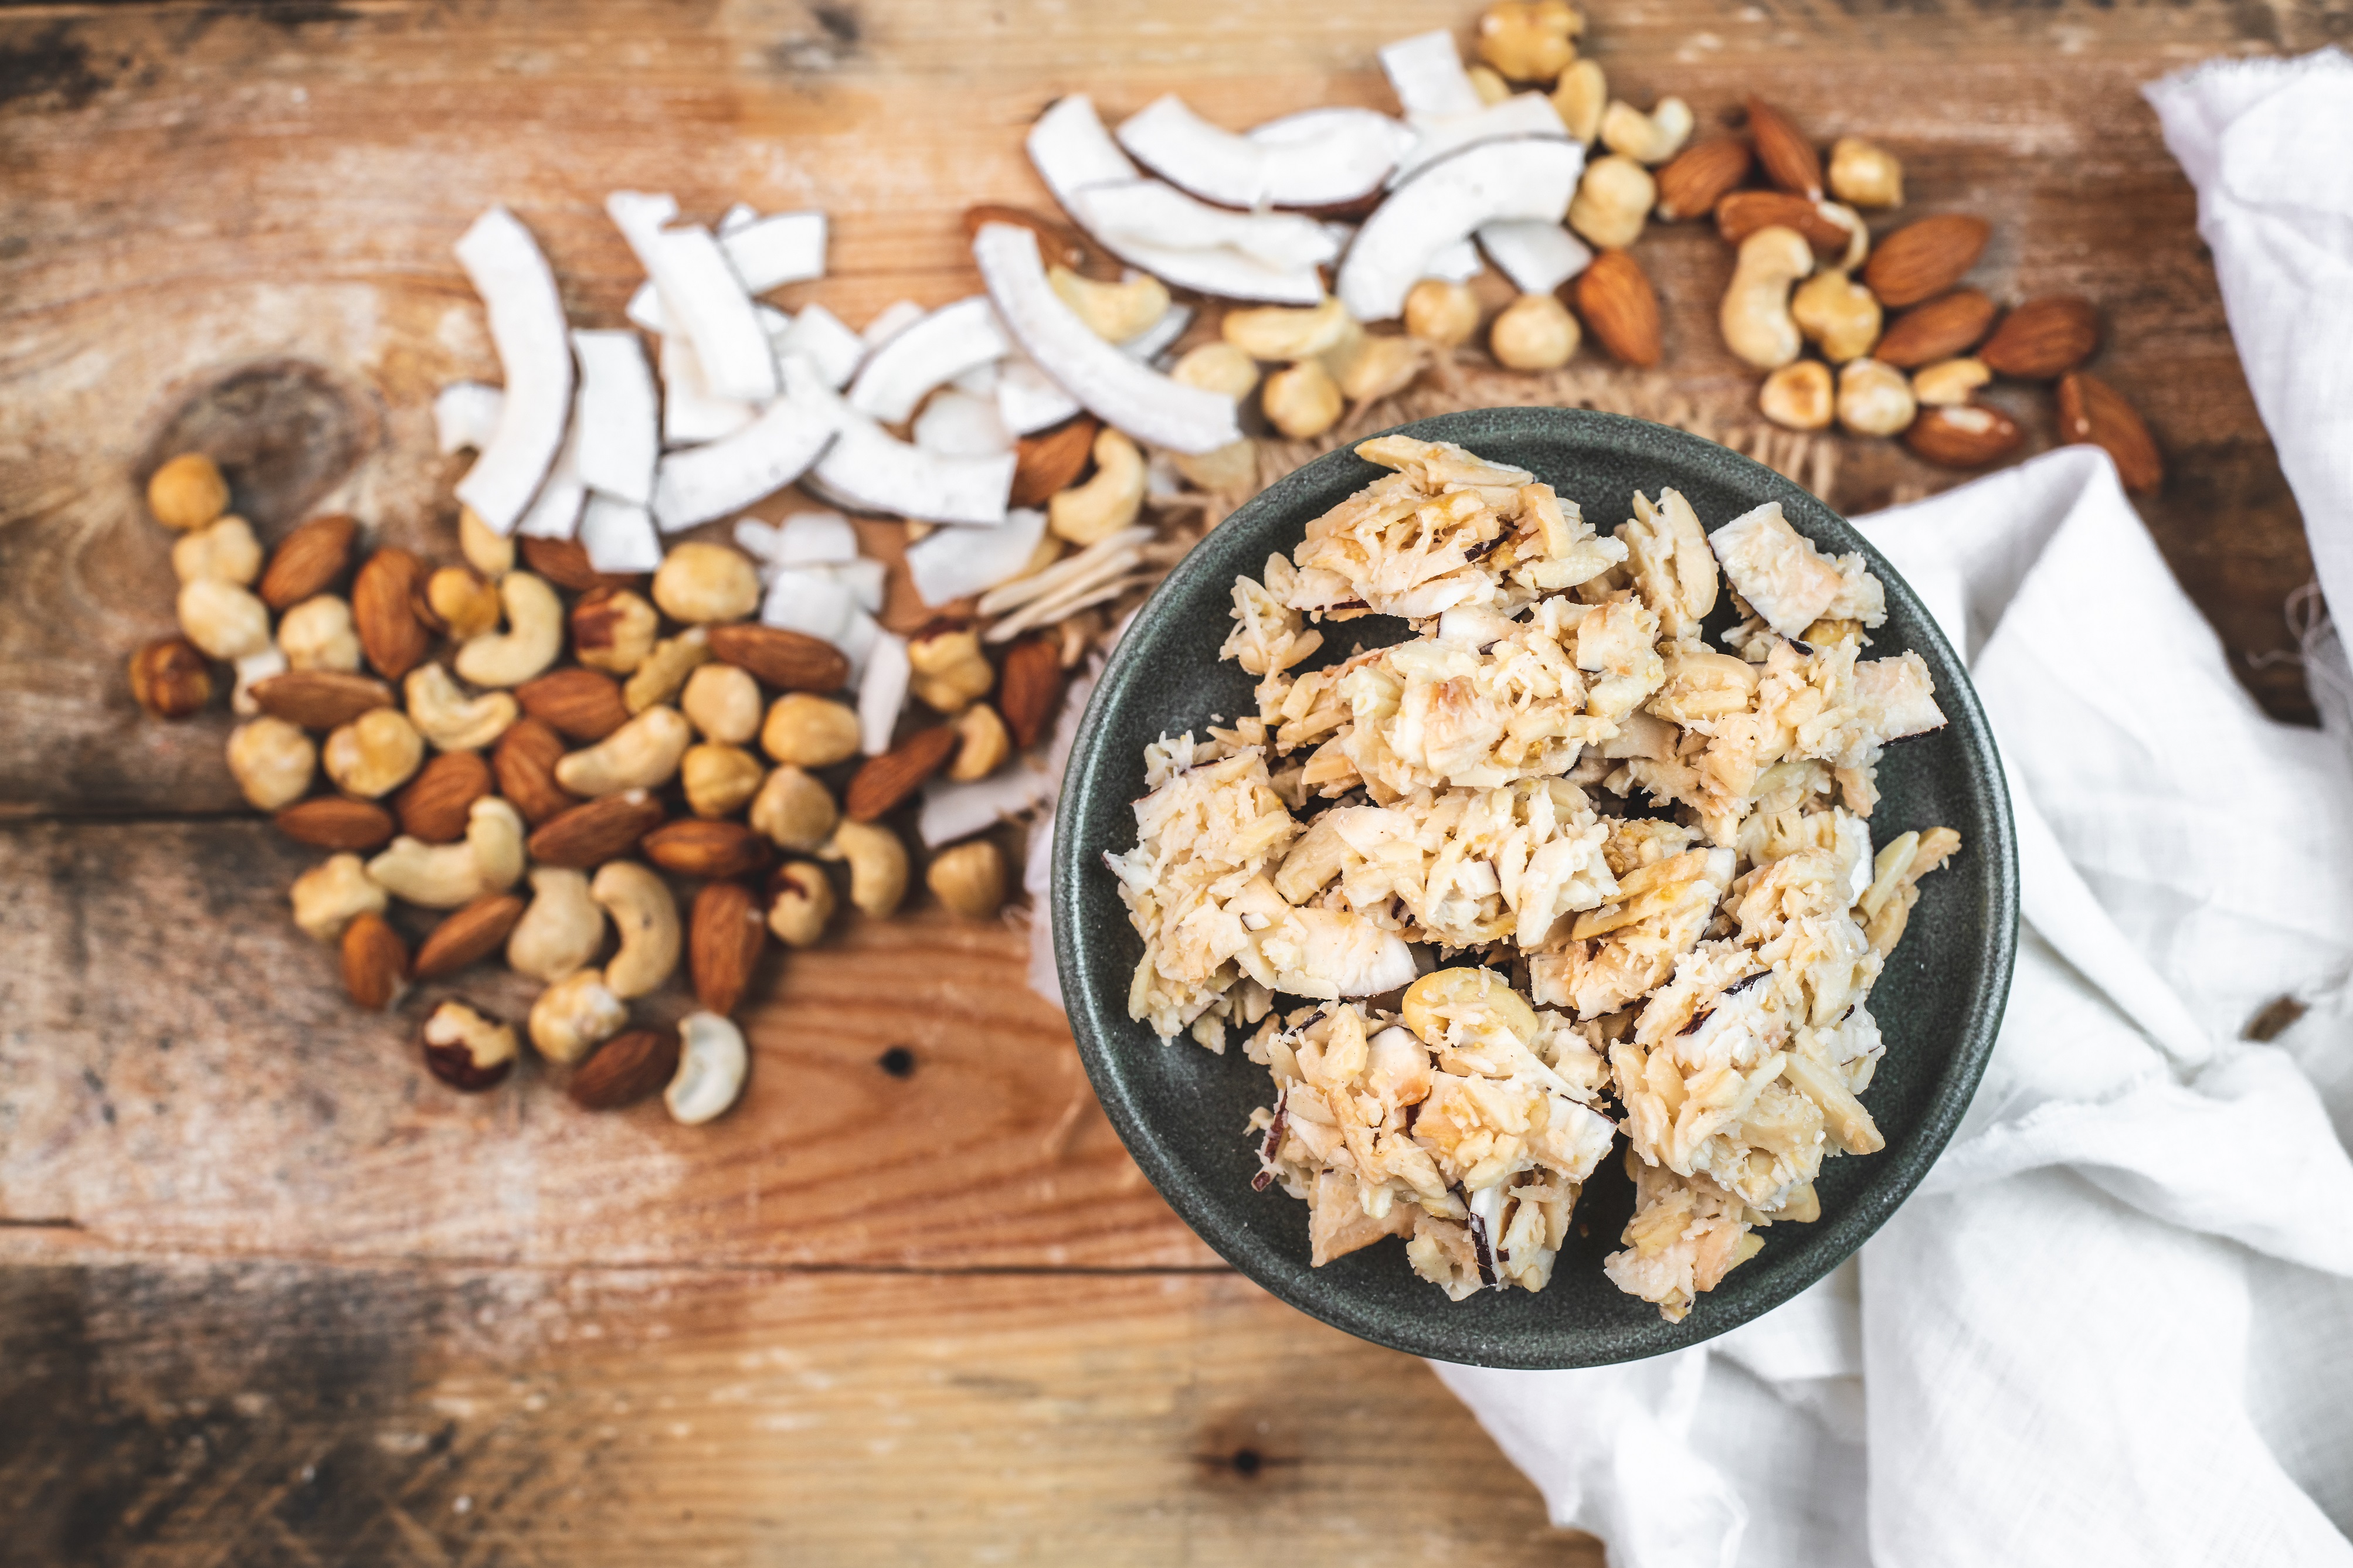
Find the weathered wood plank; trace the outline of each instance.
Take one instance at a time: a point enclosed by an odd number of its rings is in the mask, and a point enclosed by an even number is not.
[[[338,1563],[599,1565],[678,1563],[1223,1564],[1265,1558],[1382,1565],[1475,1553],[1482,1563],[1598,1565],[1598,1542],[1546,1526],[1538,1497],[1424,1366],[1313,1323],[1232,1277],[952,1277],[739,1271],[345,1268],[281,1264],[166,1265],[91,1258],[58,1265],[0,1267],[0,1489],[11,1499],[0,1563],[176,1565]]]

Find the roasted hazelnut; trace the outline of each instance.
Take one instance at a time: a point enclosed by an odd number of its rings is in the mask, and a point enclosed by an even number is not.
[[[212,696],[212,680],[209,663],[195,646],[182,637],[153,639],[138,649],[130,661],[130,679],[133,698],[150,713],[164,720],[183,720],[205,708]]]

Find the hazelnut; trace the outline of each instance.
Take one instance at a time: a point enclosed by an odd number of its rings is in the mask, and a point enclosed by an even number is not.
[[[574,647],[581,664],[618,676],[635,671],[653,649],[659,629],[659,616],[652,604],[635,592],[605,588],[585,595],[570,612],[570,627]]]
[[[381,914],[388,905],[389,894],[369,876],[358,854],[338,853],[298,876],[289,890],[294,921],[306,934],[322,942],[336,942],[351,921],[364,913]]]
[[[1006,760],[1011,751],[1008,730],[996,710],[985,703],[976,703],[966,709],[956,723],[958,744],[946,775],[953,782],[974,782],[992,774]]]
[[[1467,285],[1433,278],[1420,279],[1409,290],[1402,315],[1408,335],[1440,347],[1455,347],[1470,340],[1479,325],[1480,310],[1476,296]]]
[[[926,871],[926,884],[945,907],[965,919],[984,919],[996,913],[1005,900],[1006,875],[1002,853],[992,840],[982,838],[958,845],[934,857]]]
[[[1991,369],[1980,359],[1967,357],[1941,361],[1915,371],[1911,381],[1915,402],[1928,406],[1956,406],[1968,403],[1976,392],[1992,380]]]
[[[148,482],[147,496],[150,511],[160,524],[178,531],[206,528],[226,510],[229,498],[228,486],[213,459],[202,454],[185,453],[173,458],[155,470]]]
[[[209,578],[199,578],[183,584],[176,604],[178,622],[189,640],[212,658],[231,662],[269,647],[270,637],[269,615],[260,600],[241,585]]]
[[[839,807],[825,784],[799,767],[786,763],[772,771],[752,801],[748,819],[752,826],[782,848],[805,852],[815,852],[833,832],[839,817]]]
[[[584,1058],[596,1045],[619,1032],[628,1020],[627,1005],[607,985],[603,970],[581,969],[550,984],[533,1003],[527,1020],[530,1037],[543,1058],[559,1065],[571,1065]]]
[[[447,566],[434,572],[425,584],[425,605],[428,620],[437,624],[450,637],[462,642],[493,630],[500,624],[501,606],[499,591],[465,567]]]
[[[1883,208],[1901,205],[1904,198],[1902,164],[1891,154],[1873,142],[1855,137],[1841,137],[1833,145],[1827,176],[1831,193],[1841,202],[1856,208]]]
[[[1839,374],[1836,402],[1838,422],[1853,435],[1885,436],[1896,434],[1910,426],[1918,409],[1910,384],[1903,373],[1877,360],[1862,358],[1849,363]]]
[[[1837,268],[1824,268],[1799,286],[1789,300],[1789,314],[1806,338],[1820,345],[1824,357],[1834,364],[1841,364],[1868,353],[1877,342],[1881,332],[1882,309],[1872,290]]]
[[[326,773],[344,793],[362,799],[375,799],[387,794],[412,776],[422,763],[425,742],[411,720],[397,709],[379,707],[330,732],[321,755]]]
[[[228,514],[206,526],[187,533],[174,542],[171,555],[176,575],[183,584],[201,578],[208,578],[249,587],[260,574],[263,553],[248,522],[241,518]]]
[[[1582,333],[1575,319],[1556,297],[1550,294],[1524,294],[1498,314],[1490,330],[1490,351],[1498,363],[1511,369],[1531,371],[1555,369],[1566,364],[1577,347]]]
[[[510,1074],[520,1051],[514,1028],[487,1017],[458,1000],[442,1002],[425,1022],[420,1035],[427,1068],[440,1081],[462,1091],[480,1091],[495,1086]]]
[[[1510,80],[1550,84],[1577,57],[1575,39],[1583,30],[1583,19],[1566,0],[1500,0],[1482,14],[1478,24],[1477,48],[1481,59]]]
[[[821,768],[839,763],[859,754],[860,737],[856,711],[843,704],[807,693],[794,692],[782,695],[770,708],[760,735],[761,746],[775,762],[807,768]]]
[[[1827,428],[1834,415],[1834,384],[1830,367],[1818,361],[1799,360],[1775,370],[1766,378],[1759,394],[1759,410],[1774,423],[1794,430],[1809,431]]]
[[[311,785],[319,755],[308,734],[290,721],[266,715],[236,727],[227,743],[227,761],[248,802],[259,810],[272,813],[304,796]]]
[[[134,653],[128,667],[133,697],[147,712],[164,720],[183,720],[205,708],[213,693],[210,667],[201,652],[184,637],[166,637],[146,643]]]
[[[821,939],[835,911],[836,899],[830,879],[822,868],[806,861],[790,861],[779,868],[773,877],[767,922],[771,932],[792,948],[807,948]]]
[[[1323,434],[1337,422],[1344,406],[1342,395],[1333,377],[1319,361],[1309,359],[1293,363],[1267,376],[1261,393],[1261,406],[1269,421],[1287,437],[1305,440]]]
[[[655,574],[650,587],[655,604],[674,620],[692,624],[735,621],[750,615],[760,604],[760,584],[752,562],[742,552],[724,545],[701,542],[686,542],[671,548]]]
[[[910,691],[919,700],[945,716],[955,716],[993,689],[997,674],[982,652],[979,633],[971,627],[938,631],[912,639],[907,649],[912,668]]]
[[[766,772],[757,759],[739,746],[717,742],[706,742],[689,747],[681,762],[680,777],[690,809],[699,817],[714,820],[729,816],[759,794]]]
[[[697,668],[688,679],[679,703],[682,712],[706,740],[737,745],[751,741],[762,725],[762,698],[756,679],[748,671],[737,666],[713,663]]]
[[[355,671],[360,668],[362,650],[348,602],[337,595],[321,595],[290,607],[280,620],[277,641],[290,668]]]

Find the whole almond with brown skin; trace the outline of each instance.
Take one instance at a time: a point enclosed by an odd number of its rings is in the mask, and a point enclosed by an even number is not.
[[[491,763],[501,795],[515,806],[530,826],[538,826],[579,804],[579,800],[557,784],[553,769],[567,750],[560,737],[543,721],[525,716],[504,731],[492,752]]]
[[[394,798],[394,809],[404,833],[429,844],[453,843],[465,836],[469,810],[475,801],[491,794],[495,785],[490,765],[473,752],[453,752],[436,755]]]
[[[902,803],[945,763],[955,749],[959,734],[953,724],[942,724],[915,733],[885,753],[869,759],[853,776],[844,795],[843,814],[854,821],[870,822],[880,818]]]
[[[1748,143],[1736,138],[1720,137],[1690,145],[1653,174],[1657,191],[1656,216],[1670,221],[1705,216],[1746,176],[1754,158]]]
[[[250,695],[263,711],[308,730],[331,731],[375,709],[394,706],[393,689],[384,681],[355,672],[327,670],[300,670],[271,677],[253,685]]]
[[[397,828],[393,815],[376,803],[337,796],[319,796],[295,803],[278,811],[272,820],[279,830],[298,842],[331,851],[364,852],[388,844]]]
[[[2061,377],[2057,390],[2060,432],[2066,443],[2099,445],[2110,456],[2127,491],[2154,494],[2161,488],[2164,473],[2162,459],[2150,431],[2138,415],[2113,388],[2086,372],[2076,371]]]
[[[1784,115],[1753,94],[1746,100],[1751,136],[1755,143],[1757,156],[1767,178],[1780,189],[1813,200],[1820,199],[1824,187],[1823,169],[1816,149]]]
[[[695,898],[690,922],[689,960],[696,997],[704,1008],[723,1016],[732,1014],[747,988],[765,942],[765,929],[759,905],[750,889],[738,882],[723,880],[708,883]]]
[[[629,851],[649,833],[660,826],[665,815],[662,805],[640,788],[585,802],[551,818],[532,834],[526,844],[531,858],[543,864],[581,869],[593,868]]]
[[[412,964],[411,974],[417,980],[432,979],[454,972],[490,955],[503,944],[526,910],[526,900],[514,893],[488,893],[450,912],[420,943]]]
[[[1851,243],[1852,230],[1821,212],[1815,202],[1780,191],[1735,191],[1722,197],[1714,208],[1719,234],[1728,243],[1736,246],[1767,226],[1790,227],[1806,239],[1818,257],[1828,258],[1842,256]]]
[[[128,669],[133,698],[148,713],[169,721],[191,717],[208,704],[212,692],[211,666],[206,656],[184,637],[159,638],[142,646],[133,655]]]
[[[837,647],[818,638],[776,627],[742,622],[707,626],[708,646],[714,659],[745,669],[764,684],[786,690],[826,692],[838,689],[848,680],[849,660]]]
[[[331,514],[311,519],[291,531],[279,545],[256,587],[257,595],[271,611],[281,612],[330,588],[348,570],[357,534],[357,522],[348,515]]]
[[[2024,432],[2016,421],[2000,410],[1980,404],[1925,407],[1903,435],[1905,446],[1924,460],[1943,467],[1966,469],[1986,467],[2012,454],[2023,443]]]
[[[768,839],[742,822],[686,818],[667,823],[646,834],[639,844],[642,854],[659,867],[683,876],[715,879],[733,877],[765,868],[771,856]]]
[[[2073,296],[2051,296],[2030,300],[2011,310],[1977,355],[1998,374],[2030,380],[2052,379],[2080,366],[2098,350],[2101,324],[2096,308],[2087,300]]]
[[[1963,288],[1930,300],[1895,317],[1885,328],[1872,356],[1898,368],[1911,369],[1958,356],[1981,341],[1997,310],[1993,300],[1979,290]]]
[[[1007,653],[999,676],[998,710],[1019,751],[1035,745],[1052,721],[1064,679],[1056,639],[1041,635],[1016,641]]]
[[[1605,250],[1596,257],[1572,284],[1577,310],[1601,346],[1620,362],[1644,367],[1658,365],[1663,355],[1658,297],[1641,266],[1627,250]]]
[[[405,943],[379,913],[363,912],[345,927],[341,942],[341,969],[346,991],[356,1005],[372,1012],[387,1006],[408,978],[408,953]]]
[[[1008,499],[1010,505],[1033,508],[1045,505],[1051,496],[1076,483],[1089,460],[1101,423],[1083,414],[1050,430],[1019,438],[1016,447],[1017,465]]]
[[[570,1098],[585,1110],[598,1110],[620,1109],[642,1100],[665,1087],[676,1071],[680,1047],[675,1030],[629,1030],[608,1039],[575,1070],[566,1089]]]
[[[607,574],[597,573],[589,562],[585,546],[576,541],[525,536],[516,540],[528,569],[561,587],[577,592],[597,588],[628,586],[642,581],[642,574]]]
[[[1976,264],[1989,239],[1991,226],[1982,218],[1948,213],[1921,219],[1882,237],[1864,264],[1863,281],[1886,308],[1911,306],[1949,289]]]
[[[631,718],[619,682],[598,671],[576,667],[554,670],[516,686],[513,693],[524,712],[573,740],[593,742],[606,738]]]
[[[378,549],[360,568],[352,586],[351,605],[354,628],[369,664],[387,679],[398,680],[425,659],[430,647],[430,633],[416,615],[413,602],[426,577],[422,563],[409,552],[395,548]]]

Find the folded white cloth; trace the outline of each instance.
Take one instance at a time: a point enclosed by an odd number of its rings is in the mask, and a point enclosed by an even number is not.
[[[2353,782],[2342,747],[2353,682],[2316,690],[2336,737],[2270,723],[2232,679],[2218,641],[2179,591],[2097,451],[2070,448],[1862,524],[1965,652],[2003,752],[2018,819],[2025,920],[2015,986],[1988,1077],[1946,1157],[1852,1265],[1782,1309],[1706,1346],[1626,1367],[1539,1374],[1438,1368],[1546,1494],[1554,1519],[1599,1533],[1620,1568],[1745,1563],[2353,1564]],[[2335,50],[2300,61],[2225,62],[2152,88],[2169,142],[2195,183],[2236,341],[2337,605],[2353,601],[2353,61]],[[2253,1014],[2284,994],[2310,1009],[2271,1046],[2238,1038]]]

